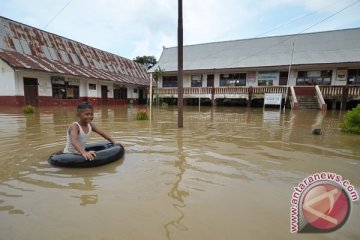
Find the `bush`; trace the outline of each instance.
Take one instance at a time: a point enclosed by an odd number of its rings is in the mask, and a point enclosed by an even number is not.
[[[146,110],[144,109],[142,109],[138,111],[136,115],[136,119],[139,120],[148,120],[148,115]]]
[[[342,130],[346,132],[358,134],[360,134],[360,104],[358,104],[357,107],[349,111],[345,114],[344,121],[341,126]]]
[[[23,113],[27,114],[31,114],[35,112],[35,108],[33,106],[29,105],[25,106],[23,109]]]

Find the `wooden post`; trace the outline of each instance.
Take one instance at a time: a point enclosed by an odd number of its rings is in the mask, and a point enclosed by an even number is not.
[[[348,90],[349,92],[348,86],[344,86],[343,89],[342,97],[341,110],[344,110],[342,111],[346,110],[346,105],[348,97]]]
[[[152,98],[153,90],[152,92],[153,88],[152,90],[153,75],[151,73],[150,76],[150,82],[149,97],[150,100],[149,105],[149,117],[151,122],[152,114]]]
[[[332,110],[336,110],[337,101],[335,100],[334,99],[331,103],[331,108]]]
[[[251,107],[252,95],[253,91],[253,87],[251,85],[248,89],[248,98],[247,107],[251,108],[249,107]]]
[[[178,0],[178,80],[178,100],[177,104],[178,108],[178,128],[183,128],[183,28],[182,7],[182,0]]]
[[[199,98],[199,110],[200,112],[201,98],[201,94],[200,96],[201,92],[201,87],[199,87],[198,92],[199,96],[198,100]]]
[[[217,105],[215,103],[215,97],[214,99],[215,92],[215,88],[216,87],[212,86],[211,91],[211,102],[212,106],[213,106]]]

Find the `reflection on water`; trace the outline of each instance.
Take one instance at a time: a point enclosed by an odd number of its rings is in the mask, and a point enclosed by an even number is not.
[[[289,235],[289,202],[294,186],[309,174],[322,171],[335,172],[344,176],[360,191],[360,161],[359,136],[342,133],[339,128],[343,113],[336,111],[323,112],[310,110],[304,111],[236,108],[186,107],[184,115],[184,129],[177,129],[177,109],[172,107],[154,108],[151,121],[135,121],[136,106],[96,108],[94,122],[102,129],[124,144],[127,153],[124,158],[108,165],[89,169],[69,169],[50,166],[47,162],[49,154],[63,149],[66,138],[65,133],[69,124],[76,119],[74,108],[42,108],[31,115],[24,115],[19,108],[0,108],[0,225],[1,239],[45,239],[52,235],[54,239],[276,239],[289,239],[296,235]],[[351,217],[344,227],[330,235],[301,235],[305,239],[356,239],[360,237],[360,232],[357,223],[360,218],[359,204],[355,202]],[[318,136],[311,133],[314,127],[323,129],[323,134]],[[93,133],[91,141],[101,140],[99,136]]]
[[[176,201],[173,205],[175,209],[179,212],[178,218],[169,222],[164,226],[166,230],[166,235],[168,239],[171,239],[171,228],[175,228],[179,230],[186,231],[187,227],[182,224],[181,221],[185,216],[182,210],[186,205],[184,199],[189,196],[189,192],[181,189],[180,185],[185,171],[186,157],[184,153],[183,144],[183,129],[178,129],[176,138],[178,147],[178,160],[174,162],[175,167],[179,169],[179,173],[175,175],[177,178],[170,191],[169,196]]]

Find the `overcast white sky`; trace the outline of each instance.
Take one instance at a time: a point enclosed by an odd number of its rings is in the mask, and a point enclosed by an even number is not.
[[[172,47],[177,45],[177,0],[30,0],[0,0],[0,15],[7,18],[72,39],[109,52],[131,59],[137,56],[154,55],[158,60],[162,51],[162,46]],[[306,31],[311,32],[360,27],[360,0],[183,0],[184,34],[184,45],[192,44],[277,35],[296,34],[315,24],[355,2],[356,4]]]

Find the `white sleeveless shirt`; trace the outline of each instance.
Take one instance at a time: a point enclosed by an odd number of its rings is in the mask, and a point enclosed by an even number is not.
[[[76,123],[78,126],[79,130],[79,134],[78,139],[80,143],[82,148],[85,149],[85,145],[90,136],[90,135],[92,131],[91,125],[88,123],[88,129],[89,129],[88,133],[85,133],[82,128],[78,122],[73,122]],[[75,153],[80,154],[74,147],[71,141],[71,139],[69,131],[70,127],[69,127],[67,131],[67,140],[65,148],[63,152],[64,153]]]

